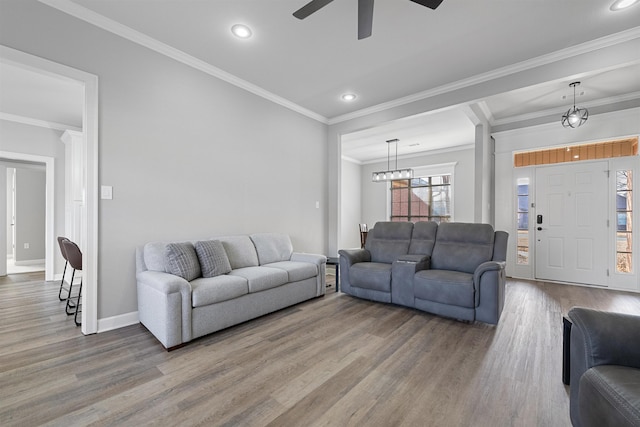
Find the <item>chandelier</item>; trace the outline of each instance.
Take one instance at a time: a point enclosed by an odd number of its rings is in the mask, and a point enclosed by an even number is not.
[[[398,139],[392,139],[386,141],[388,145],[388,151],[387,162],[388,166],[386,171],[374,172],[372,174],[372,182],[380,182],[413,178],[413,169],[408,168],[402,169],[398,169],[397,162],[397,157]],[[390,167],[390,147],[392,143],[395,143],[395,169],[391,170]]]
[[[573,97],[574,99],[573,107],[568,110],[562,117],[562,125],[566,128],[576,128],[580,126],[586,122],[588,118],[588,110],[585,108],[576,108],[575,101],[575,91],[576,86],[581,85],[579,81],[570,84],[569,86],[573,87],[574,95]]]

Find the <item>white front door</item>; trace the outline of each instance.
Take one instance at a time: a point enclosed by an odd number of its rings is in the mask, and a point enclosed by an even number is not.
[[[536,168],[535,223],[536,258],[535,273],[537,279],[606,286],[608,282],[607,266],[608,242],[607,208],[608,204],[608,162],[579,163]]]

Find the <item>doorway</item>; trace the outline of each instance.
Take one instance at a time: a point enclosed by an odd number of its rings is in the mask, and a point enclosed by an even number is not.
[[[6,218],[4,222],[6,227],[6,274],[14,274],[40,272],[45,272],[46,210],[46,165],[42,163],[27,163],[9,162],[5,159],[0,158],[0,165],[4,166],[0,171],[5,172],[6,186]]]
[[[541,167],[536,168],[536,184],[534,229],[536,250],[535,279],[605,286],[608,284],[608,199],[608,162],[601,161]]]
[[[87,334],[97,333],[98,329],[97,313],[98,233],[98,83],[97,76],[4,46],[0,46],[0,60],[5,63],[80,83],[84,89],[83,111],[82,115],[84,152],[82,158],[86,172],[84,180],[86,207],[81,218],[82,235],[86,237],[81,246],[83,258],[82,333]],[[46,239],[46,275],[48,281],[49,272],[53,272],[53,265],[55,238],[48,233]],[[6,157],[17,153],[0,152],[0,157]],[[53,180],[50,189],[53,193]],[[53,161],[50,169],[53,171]],[[49,190],[47,183],[47,195]]]

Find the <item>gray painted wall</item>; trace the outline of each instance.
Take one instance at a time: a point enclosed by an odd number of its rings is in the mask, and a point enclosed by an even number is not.
[[[340,243],[339,248],[360,248],[360,238],[358,228],[358,224],[363,223],[362,216],[362,166],[353,162],[342,159],[342,189],[341,193],[342,205],[341,213],[342,219],[341,224]]]
[[[269,231],[289,233],[297,251],[325,253],[327,237],[327,179],[326,126],[208,75],[33,1],[3,1],[0,17],[0,43],[10,47],[97,75],[99,79],[99,182],[113,187],[113,200],[101,200],[99,208],[98,299],[98,318],[102,319],[137,311],[134,247],[150,241],[208,238],[215,235]]]
[[[15,230],[16,236],[15,259],[16,263],[45,259],[45,172],[23,168],[16,168],[16,194],[15,201],[16,217]]]

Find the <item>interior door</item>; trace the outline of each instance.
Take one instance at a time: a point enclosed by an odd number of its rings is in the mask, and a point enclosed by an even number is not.
[[[608,162],[580,163],[541,167],[536,169],[535,219],[536,263],[535,267],[537,279],[607,286],[608,281],[607,266],[608,242],[608,223],[607,219],[608,193]]]

